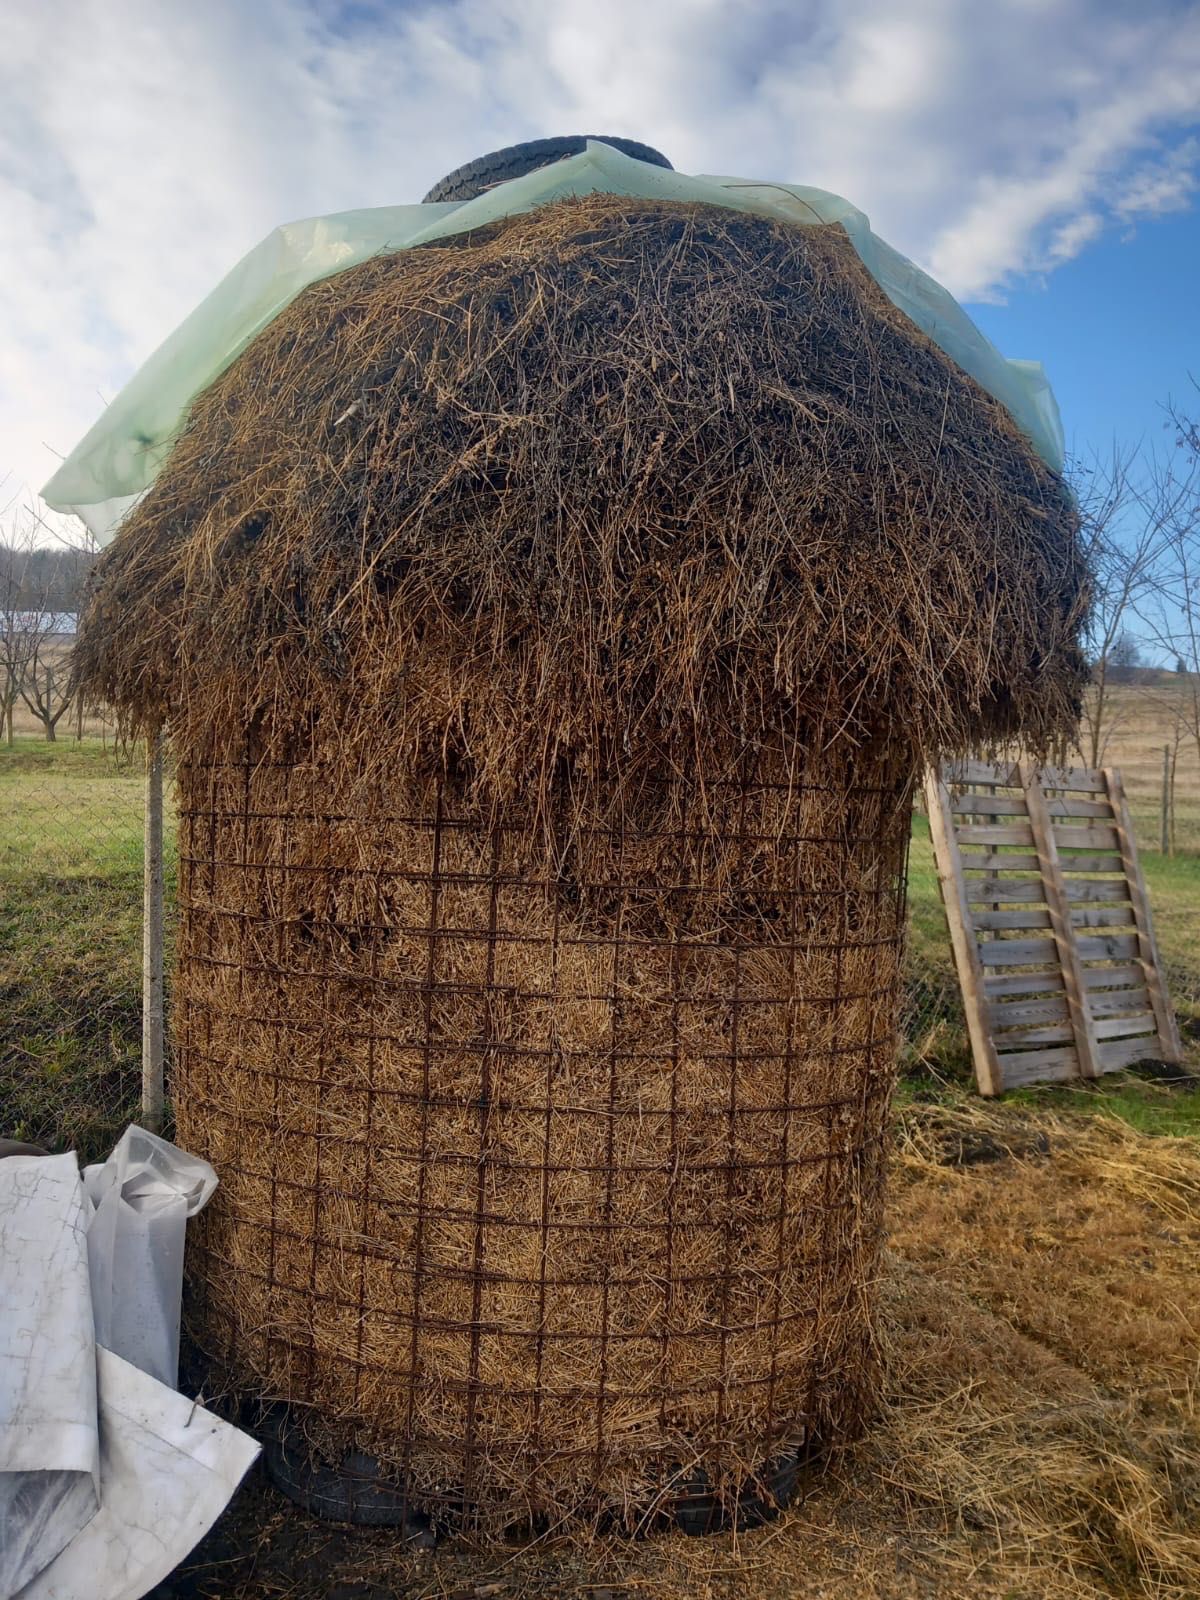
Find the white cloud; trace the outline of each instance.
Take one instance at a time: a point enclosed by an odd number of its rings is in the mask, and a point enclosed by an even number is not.
[[[1138,222],[1191,203],[1200,159],[1200,6],[1162,0],[972,0],[605,0],[408,0],[405,5],[328,0],[43,0],[8,10],[0,52],[0,472],[38,486],[93,419],[100,404],[240,254],[280,220],[318,212],[418,198],[441,173],[495,146],[554,132],[622,132],[659,145],[681,169],[779,177],[831,187],[867,209],[880,232],[966,298],[993,296],[1023,272],[1053,270],[1114,222]]]
[[[1134,168],[1124,180],[1112,203],[1112,210],[1118,218],[1127,221],[1157,217],[1187,209],[1200,185],[1200,139],[1190,136],[1160,158]]]
[[[1082,211],[1056,226],[1050,236],[1044,255],[1046,267],[1051,268],[1074,258],[1089,243],[1099,236],[1104,228],[1104,217],[1099,211]]]

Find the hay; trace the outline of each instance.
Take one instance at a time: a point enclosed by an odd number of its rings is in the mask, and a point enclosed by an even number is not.
[[[298,1600],[320,1600],[339,1585],[416,1600],[491,1595],[527,1600],[559,1595],[624,1600],[777,1600],[798,1595],[820,1600],[1013,1600],[1194,1600],[1200,1589],[1200,1424],[1194,1397],[1200,1333],[1194,1313],[1195,1262],[1200,1243],[1200,1151],[1194,1139],[1147,1138],[1109,1117],[1059,1118],[1029,1105],[904,1107],[888,1204],[889,1246],[877,1286],[883,1366],[882,1403],[869,1435],[834,1457],[831,1470],[808,1478],[804,1499],[775,1524],[739,1538],[547,1541],[496,1552],[458,1542],[421,1556],[399,1539],[337,1530],[300,1518],[266,1487],[250,1484],[186,1576],[197,1593],[246,1600],[286,1593]],[[1047,1153],[948,1166],[985,1135],[998,1147]]]
[[[878,1242],[884,1121],[892,1075],[908,780],[859,796],[828,772],[826,785],[737,787],[722,843],[722,892],[710,888],[678,835],[624,832],[599,879],[547,878],[537,840],[520,824],[485,831],[445,784],[432,797],[340,787],[334,763],[186,765],[180,773],[180,951],[176,989],[179,1139],[217,1164],[223,1188],[204,1228],[201,1319],[206,1337],[269,1391],[312,1402],[322,1418],[358,1421],[358,1438],[403,1468],[421,1505],[450,1515],[460,1497],[498,1523],[584,1510],[639,1524],[701,1473],[728,1492],[805,1439],[852,1432],[868,1396],[871,1330],[865,1302]]]
[[[894,1037],[909,792],[920,755],[1019,732],[1044,742],[1073,718],[1080,685],[1081,576],[1071,504],[1004,413],[887,303],[838,228],[797,230],[725,212],[597,198],[555,205],[470,238],[368,263],[306,292],[198,402],[163,475],[103,560],[77,652],[84,681],[139,726],[169,720],[181,763],[181,871],[175,1098],[180,1136],[223,1174],[196,1265],[201,1329],[246,1383],[312,1405],[327,1440],[352,1434],[398,1464],[421,1505],[489,1524],[583,1511],[643,1526],[680,1488],[703,1483],[732,1499],[779,1455],[854,1432],[872,1390],[871,1314]]]
[[[959,1529],[980,1530],[1008,1572],[1007,1592],[1069,1597],[1101,1594],[1185,1600],[1200,1590],[1200,1447],[1195,1388],[1200,1335],[1194,1311],[1197,1248],[1200,1244],[1200,1152],[1194,1139],[1144,1135],[1112,1115],[1072,1116],[1014,1106],[905,1107],[898,1131],[889,1234],[892,1248],[908,1263],[900,1299],[905,1331],[888,1330],[890,1398],[870,1453],[897,1463],[891,1482],[910,1501],[948,1512],[947,1547]],[[982,1165],[954,1166],[955,1153],[983,1137],[998,1149],[1039,1153]]]
[[[1035,744],[1074,724],[1084,675],[1077,643],[1083,578],[1070,499],[1005,412],[886,300],[839,227],[792,228],[734,213],[595,197],[551,206],[464,238],[372,261],[307,290],[199,400],[164,472],[103,561],[78,652],[90,689],[147,723],[168,715],[191,746],[200,731],[309,712],[379,761],[459,758],[478,797],[509,807],[514,795],[543,797],[568,768],[573,792],[611,787],[633,807],[646,776],[698,779],[728,771],[763,729],[868,740],[901,720],[914,750],[943,751],[1018,734]]]

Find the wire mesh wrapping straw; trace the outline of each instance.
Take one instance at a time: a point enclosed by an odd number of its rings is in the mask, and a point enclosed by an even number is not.
[[[162,476],[103,559],[78,648],[82,677],[139,725],[169,719],[181,765],[181,934],[175,1004],[178,1132],[224,1176],[194,1263],[202,1331],[248,1384],[311,1405],[327,1439],[350,1432],[405,1471],[418,1504],[456,1508],[493,1529],[518,1516],[609,1508],[634,1522],[690,1481],[728,1492],[804,1436],[830,1439],[853,1428],[869,1398],[870,1307],[892,1063],[908,796],[920,756],[1022,732],[1035,745],[1068,724],[1078,704],[1082,583],[1071,502],[1005,414],[883,298],[839,228],[796,229],[716,210],[593,197],[554,205],[473,236],[371,262],[306,291],[199,400]]]
[[[891,1078],[907,783],[880,771],[877,787],[732,782],[723,786],[725,890],[705,887],[701,860],[714,841],[687,833],[603,833],[596,881],[549,880],[524,826],[483,829],[443,785],[405,804],[401,786],[341,799],[323,767],[226,763],[182,772],[179,1137],[217,1160],[225,1187],[223,1211],[203,1236],[204,1319],[227,1353],[276,1392],[314,1402],[326,1416],[367,1420],[372,1445],[404,1467],[420,1505],[482,1500],[501,1521],[573,1506],[614,1505],[637,1519],[698,1474],[729,1490],[814,1431],[837,1435],[858,1417],[869,1350],[864,1302],[878,1236],[883,1122]]]

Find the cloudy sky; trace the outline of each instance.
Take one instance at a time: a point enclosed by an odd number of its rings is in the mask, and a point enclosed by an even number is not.
[[[830,187],[868,211],[875,228],[963,298],[1006,353],[1046,359],[1076,445],[1103,443],[1105,432],[1157,426],[1155,404],[1200,371],[1200,316],[1194,284],[1200,252],[1200,0],[602,0],[7,0],[0,46],[0,467],[12,490],[39,487],[131,372],[234,261],[277,223],[313,213],[417,200],[441,173],[495,146],[558,132],[622,133],[658,145],[680,170],[776,178]]]

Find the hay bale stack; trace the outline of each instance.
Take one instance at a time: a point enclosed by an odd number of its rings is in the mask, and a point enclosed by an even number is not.
[[[78,649],[83,679],[140,727],[169,722],[179,762],[181,829],[174,1097],[180,1138],[222,1173],[192,1264],[202,1336],[257,1390],[311,1403],[318,1436],[353,1438],[398,1464],[419,1503],[494,1527],[525,1515],[613,1512],[633,1523],[697,1482],[730,1497],[803,1441],[838,1439],[856,1426],[870,1397],[871,1309],[894,1044],[910,790],[922,757],[994,739],[1048,740],[1077,713],[1082,575],[1070,498],[1001,409],[885,300],[839,227],[795,229],[729,211],[589,196],[353,269],[307,290],[198,401],[163,473],[103,559]]]

